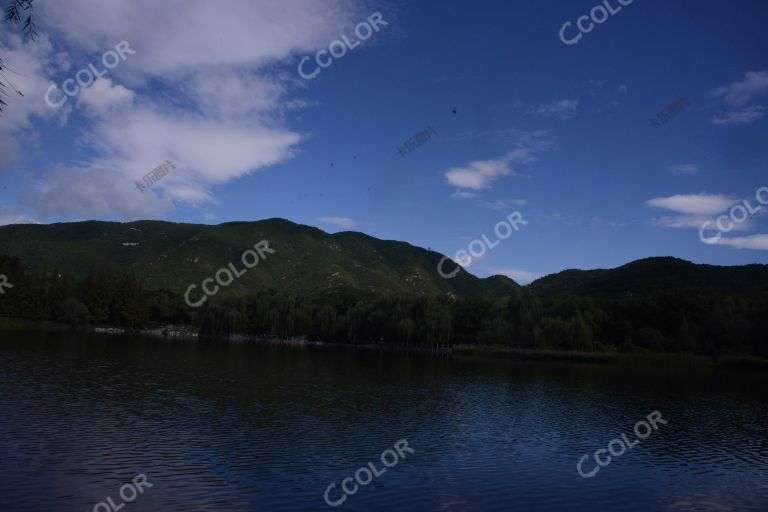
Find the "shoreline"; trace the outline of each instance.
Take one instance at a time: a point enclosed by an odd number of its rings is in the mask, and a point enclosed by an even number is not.
[[[190,325],[169,325],[137,330],[108,326],[91,326],[76,328],[52,322],[40,322],[18,318],[0,317],[0,330],[71,332],[85,331],[89,333],[113,335],[131,335],[136,334],[171,340],[191,340],[216,343],[263,344],[299,347],[316,347],[373,350],[402,353],[420,353],[465,358],[479,358],[575,363],[623,364],[640,362],[648,364],[661,363],[683,366],[706,366],[750,370],[768,370],[768,358],[749,355],[729,354],[716,357],[701,354],[652,352],[636,353],[606,352],[591,352],[519,348],[495,345],[475,345],[461,344],[432,347],[412,345],[380,344],[368,343],[354,344],[318,341],[301,338],[282,338],[242,334],[231,335],[228,339],[212,340],[199,337],[199,332]]]

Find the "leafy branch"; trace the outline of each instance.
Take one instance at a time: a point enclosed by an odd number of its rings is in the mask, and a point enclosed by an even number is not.
[[[9,0],[3,20],[14,25],[22,24],[25,39],[34,40],[38,34],[36,26],[33,20],[33,4],[34,0]],[[2,58],[0,58],[0,114],[8,104],[4,97],[8,97],[6,91],[7,87],[4,81],[11,81],[3,74],[4,68]],[[24,96],[21,92],[15,89],[11,82],[11,86],[19,95]]]
[[[34,40],[38,34],[36,28],[32,15],[33,11],[33,4],[34,0],[10,0],[6,10],[6,15],[4,20],[17,25],[19,24],[22,18],[24,18],[23,27],[25,37]],[[26,17],[22,16],[22,11],[26,12]]]

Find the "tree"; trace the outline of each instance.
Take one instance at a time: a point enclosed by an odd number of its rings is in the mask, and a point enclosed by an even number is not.
[[[574,350],[585,351],[593,351],[593,338],[591,330],[581,314],[579,313],[571,320],[572,334],[572,346]]]
[[[416,326],[412,319],[408,318],[403,318],[405,319],[400,320],[397,327],[398,333],[400,340],[405,342],[407,346],[413,341],[416,328]]]
[[[90,315],[86,306],[75,298],[70,298],[61,306],[60,321],[71,326],[80,326],[87,325],[90,320]]]
[[[37,34],[36,26],[33,20],[32,14],[33,10],[33,0],[9,0],[6,10],[4,21],[17,26],[23,20],[24,37],[33,40]],[[21,92],[15,89],[3,72],[5,67],[1,56],[0,59],[0,114],[7,103],[4,97],[8,96],[6,91],[7,87],[4,82],[8,82],[16,93],[23,96]]]

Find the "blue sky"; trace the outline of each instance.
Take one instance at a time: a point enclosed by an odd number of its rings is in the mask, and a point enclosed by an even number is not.
[[[468,267],[480,277],[501,272],[522,282],[568,268],[614,267],[642,257],[668,255],[711,264],[768,263],[768,204],[742,222],[721,221],[732,228],[710,245],[701,241],[699,228],[746,198],[756,210],[760,187],[767,187],[768,83],[768,1],[683,1],[606,0],[612,14],[569,45],[558,36],[565,22],[564,39],[577,38],[579,16],[604,16],[597,0],[525,1],[316,2],[311,0],[226,2],[227,8],[211,14],[206,1],[35,1],[39,38],[31,43],[6,26],[0,38],[5,77],[25,96],[12,93],[0,123],[0,223],[156,219],[203,224],[280,217],[332,231],[354,229],[380,238],[402,240],[453,256],[483,234],[494,241],[494,226],[516,210],[529,223]],[[55,109],[45,103],[45,92],[93,63],[103,71],[102,57],[123,40],[130,46],[117,65]],[[355,28],[376,12],[382,15],[371,36],[310,79],[300,78],[297,66],[307,56],[306,70],[318,69],[314,56],[342,35],[355,43]],[[134,184],[167,159],[177,167],[142,194]],[[396,152],[411,137],[430,126],[436,133],[404,157]],[[682,97],[688,101],[681,111],[655,128],[648,121]],[[718,227],[704,231],[710,241]]]

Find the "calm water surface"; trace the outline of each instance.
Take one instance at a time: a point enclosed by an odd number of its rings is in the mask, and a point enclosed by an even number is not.
[[[153,485],[120,512],[209,510],[214,511],[400,511],[768,510],[768,377],[755,373],[651,367],[478,360],[317,348],[214,345],[136,337],[0,332],[0,511],[90,511],[109,496],[120,506],[119,489],[140,473]],[[577,475],[576,462],[626,432],[655,409],[669,422],[588,480]],[[330,483],[337,483],[331,498],[340,498],[339,484],[403,438],[415,451],[336,508],[328,507],[322,495]]]

